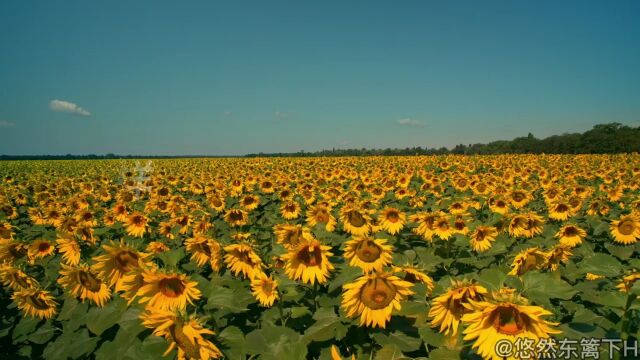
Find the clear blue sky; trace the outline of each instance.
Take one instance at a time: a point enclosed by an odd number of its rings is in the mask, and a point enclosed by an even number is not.
[[[558,133],[584,131],[599,123],[614,121],[637,126],[640,122],[640,1],[191,1],[42,1],[8,0],[0,2],[0,154],[229,154],[363,147],[447,146],[511,138],[531,132],[539,138]]]

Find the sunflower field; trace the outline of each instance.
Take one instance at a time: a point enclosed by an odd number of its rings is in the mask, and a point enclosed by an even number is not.
[[[639,358],[629,348],[640,336],[640,258],[640,155],[537,155],[202,159],[43,161],[0,161],[0,299],[3,310],[0,322],[0,358],[89,359],[409,359],[584,358],[586,349],[602,358]]]

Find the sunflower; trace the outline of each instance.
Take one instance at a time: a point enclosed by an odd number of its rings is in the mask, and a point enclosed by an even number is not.
[[[27,252],[30,263],[33,263],[36,259],[43,258],[47,257],[55,252],[55,246],[53,246],[51,242],[47,240],[41,239],[42,240],[37,240],[30,244]]]
[[[623,244],[627,245],[636,243],[640,237],[640,219],[632,215],[628,215],[626,216],[622,216],[620,219],[612,221],[610,225],[610,231],[613,237],[614,242]]]
[[[530,270],[537,269],[539,270],[544,268],[548,261],[547,254],[537,247],[535,247],[524,250],[517,254],[512,264],[512,270],[507,274],[520,276]]]
[[[239,226],[246,225],[248,221],[248,217],[247,212],[241,209],[230,209],[225,212],[224,219],[229,225],[234,226]]]
[[[93,257],[94,264],[92,269],[97,272],[98,277],[107,283],[109,287],[113,287],[121,280],[123,276],[129,273],[135,268],[140,268],[145,266],[145,259],[150,255],[138,251],[133,247],[121,240],[118,244],[112,242],[108,244],[101,245],[106,254]]]
[[[368,236],[357,236],[345,243],[344,257],[348,260],[350,266],[358,267],[362,269],[365,274],[374,271],[381,272],[384,266],[389,265],[392,261],[393,247],[387,244],[387,240],[383,239],[375,239]]]
[[[443,240],[447,240],[454,235],[456,229],[452,227],[449,217],[445,215],[441,215],[435,220],[434,225],[434,229],[433,233]]]
[[[244,196],[240,202],[241,206],[247,210],[247,211],[251,211],[255,209],[259,206],[260,201],[259,197],[249,194]]]
[[[310,227],[314,227],[319,224],[324,226],[325,230],[331,232],[335,231],[336,221],[335,217],[331,213],[331,207],[321,204],[317,204],[307,210],[306,217],[306,222]]]
[[[357,279],[352,283],[343,285],[343,292],[341,306],[346,313],[347,317],[360,316],[360,325],[385,328],[387,323],[391,318],[393,310],[400,310],[402,301],[408,296],[413,294],[411,283],[403,280],[390,273],[371,273],[373,274],[364,275]]]
[[[514,208],[519,209],[527,205],[531,200],[531,196],[528,191],[518,190],[513,190],[509,195],[509,200],[511,204]]]
[[[139,268],[133,268],[130,272],[122,277],[115,287],[115,291],[120,293],[120,296],[126,300],[129,305],[137,298],[138,290],[146,284],[144,280],[144,273],[145,269]],[[151,263],[150,269],[156,270],[157,268],[156,264]]]
[[[214,335],[213,331],[202,327],[202,321],[193,316],[185,319],[173,312],[158,308],[149,308],[140,316],[143,326],[153,329],[153,335],[164,337],[170,344],[163,356],[168,355],[173,349],[177,348],[177,357],[179,360],[192,359],[209,360],[207,359],[218,359],[223,357],[222,352],[210,341],[204,338],[203,335]]]
[[[553,248],[546,254],[547,258],[547,262],[544,266],[552,271],[556,271],[561,263],[567,263],[572,255],[573,255],[569,247],[561,245],[557,245]]]
[[[164,222],[160,222],[158,232],[162,235],[171,240],[175,239],[175,236],[173,232],[173,225],[171,222],[165,221]]]
[[[267,276],[263,273],[258,273],[251,281],[251,289],[254,296],[260,303],[264,307],[271,307],[275,301],[279,298],[278,291],[278,281],[273,279],[271,276]]]
[[[145,215],[139,212],[135,212],[126,218],[126,230],[127,234],[136,237],[143,237],[146,232],[147,232],[148,228],[147,224],[149,220]]]
[[[456,336],[462,316],[470,311],[464,305],[471,300],[479,301],[484,299],[487,291],[484,287],[475,284],[473,280],[452,280],[452,283],[445,293],[435,298],[432,303],[428,315],[431,319],[431,327],[439,327],[439,332],[447,335]]]
[[[10,265],[5,263],[5,264],[0,265],[0,280],[4,286],[7,286],[16,291],[25,288],[32,288],[38,286],[38,281],[34,278],[28,275],[21,270]]]
[[[367,213],[362,209],[361,209],[352,205],[350,206],[346,206],[340,209],[340,218],[343,224],[343,227],[346,232],[352,235],[367,235],[370,231],[370,225],[371,219]]]
[[[57,280],[73,297],[79,297],[84,303],[84,299],[88,299],[99,307],[103,307],[110,298],[111,294],[108,286],[97,277],[91,270],[89,266],[81,264],[77,266],[70,266],[62,263],[60,273],[62,276]]]
[[[171,250],[172,249],[165,244],[166,243],[155,241],[149,243],[145,249],[146,252],[154,254],[160,254]]]
[[[582,239],[584,239],[586,235],[586,231],[582,229],[575,225],[567,224],[562,227],[554,236],[559,239],[559,243],[567,247],[574,247],[582,243]]]
[[[497,228],[490,226],[477,226],[473,232],[470,237],[470,244],[473,250],[479,252],[484,252],[490,249],[498,234]]]
[[[223,197],[213,195],[209,197],[208,198],[208,203],[210,207],[219,212],[223,211],[226,205]]]
[[[402,212],[395,208],[387,207],[382,212],[380,215],[380,222],[383,229],[392,235],[398,234],[403,227],[406,221],[406,215]]]
[[[17,260],[20,259],[26,255],[28,246],[22,243],[10,240],[0,240],[0,263],[12,263]]]
[[[305,233],[309,233],[310,230],[299,225],[287,224],[276,224],[273,230],[276,237],[276,241],[287,249],[290,249],[294,247],[302,240]]]
[[[35,288],[24,288],[14,292],[11,297],[13,301],[17,304],[17,307],[24,312],[27,316],[36,317],[40,319],[48,319],[53,317],[57,312],[55,299],[53,295],[48,291]]]
[[[591,273],[588,273],[585,275],[585,279],[591,281],[593,281],[605,278],[605,276],[603,275],[595,274]]]
[[[287,220],[291,220],[295,219],[299,217],[301,213],[301,208],[299,204],[295,201],[288,201],[284,203],[283,203],[280,208],[280,212],[283,218]]]
[[[471,300],[463,306],[470,311],[462,316],[462,322],[468,326],[463,332],[465,341],[476,340],[471,348],[476,349],[477,353],[485,359],[503,359],[496,354],[496,343],[506,340],[513,344],[520,338],[525,338],[536,342],[542,338],[548,338],[550,334],[558,334],[562,332],[554,328],[559,324],[542,319],[553,314],[542,307],[528,305],[528,300],[510,291],[493,292],[491,301],[477,301]],[[535,358],[537,354],[531,353],[530,357]]]
[[[14,234],[12,225],[8,223],[3,223],[1,224],[0,225],[0,240],[13,240]]]
[[[305,283],[315,284],[316,281],[321,284],[327,282],[329,274],[335,267],[329,261],[328,257],[333,255],[330,251],[332,247],[324,245],[318,240],[312,237],[307,237],[304,241],[300,242],[295,248],[290,249],[288,253],[284,256],[286,260],[285,269],[285,273],[293,280],[301,280]]]
[[[489,199],[489,207],[492,212],[497,213],[503,215],[507,214],[509,211],[509,207],[508,203],[504,200],[499,198],[493,198]]]
[[[438,218],[443,214],[440,213],[417,213],[410,216],[410,221],[418,223],[418,227],[412,229],[412,232],[418,235],[422,236],[422,238],[428,241],[432,240],[435,230],[435,223]]]
[[[204,266],[208,262],[214,271],[220,271],[220,264],[222,247],[218,242],[205,236],[202,234],[198,234],[191,238],[187,239],[185,242],[187,252],[191,253],[191,260],[195,262],[200,267]]]
[[[62,258],[66,264],[71,265],[75,265],[79,264],[81,256],[81,250],[80,246],[76,240],[70,239],[61,238],[56,240],[58,247],[58,252],[62,254]]]
[[[200,299],[201,293],[197,286],[197,282],[188,280],[190,279],[184,274],[172,273],[165,273],[154,270],[147,270],[142,273],[145,284],[138,290],[137,295],[141,304],[147,303],[147,307],[158,308],[164,310],[185,310],[188,303],[193,305],[193,301]]]
[[[251,245],[243,242],[243,243],[234,244],[224,247],[225,254],[224,259],[225,263],[232,273],[237,276],[241,273],[246,278],[251,279],[258,274],[263,272],[264,265],[262,260],[256,253]]]
[[[400,266],[402,267],[393,266],[392,271],[395,274],[400,273],[404,273],[403,280],[415,284],[419,282],[423,283],[426,287],[429,293],[432,291],[435,285],[433,279],[421,270],[415,266],[411,265]]]
[[[563,221],[567,220],[570,217],[574,215],[574,211],[570,205],[563,202],[554,202],[549,208],[549,218],[556,220]]]
[[[616,287],[620,292],[629,292],[632,288],[637,280],[640,279],[640,274],[639,272],[635,272],[628,275],[624,276],[622,280]]]

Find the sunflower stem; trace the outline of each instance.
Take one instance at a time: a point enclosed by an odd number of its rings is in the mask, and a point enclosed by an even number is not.
[[[630,322],[629,315],[630,311],[630,307],[637,297],[635,294],[629,293],[627,299],[623,315],[622,316],[621,323],[622,321],[621,337],[623,341],[627,340],[629,336],[629,330]]]
[[[282,305],[282,301],[278,300],[278,307],[280,318],[281,324],[279,325],[283,326],[286,326],[286,322],[284,318]]]
[[[314,282],[313,289],[314,307],[314,312],[317,311],[318,305],[318,282]]]

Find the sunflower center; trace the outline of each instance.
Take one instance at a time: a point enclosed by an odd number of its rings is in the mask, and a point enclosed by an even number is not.
[[[254,203],[254,199],[251,197],[246,197],[244,200],[244,205],[250,205]]]
[[[525,198],[524,194],[521,192],[515,192],[512,197],[516,202],[520,202],[524,200]]]
[[[35,308],[39,310],[47,310],[50,308],[44,300],[40,299],[40,297],[35,294],[31,295],[26,298],[26,301]]]
[[[563,212],[567,212],[569,209],[570,208],[566,205],[564,204],[560,204],[556,206],[556,212],[562,213]]]
[[[113,257],[120,271],[125,273],[131,271],[135,266],[136,268],[139,258],[139,256],[134,252],[127,250],[125,250],[118,253]]]
[[[101,286],[101,281],[91,274],[91,273],[81,270],[78,273],[78,280],[81,285],[90,291],[94,292],[98,292],[100,290]]]
[[[297,243],[300,237],[302,232],[300,228],[296,228],[287,232],[284,238],[284,243],[286,244],[290,244],[292,245]]]
[[[46,252],[50,249],[51,245],[47,242],[42,242],[38,244],[38,251],[42,253]]]
[[[0,238],[7,239],[10,237],[10,233],[9,229],[2,227],[0,227]]]
[[[365,262],[370,263],[376,261],[380,257],[382,250],[374,241],[368,240],[363,241],[359,242],[356,248],[356,253],[359,259]]]
[[[360,212],[354,210],[354,211],[349,212],[348,217],[349,223],[354,226],[356,227],[360,227],[364,226],[366,222],[364,218]]]
[[[144,221],[144,219],[143,217],[139,215],[135,215],[132,219],[132,223],[137,226],[139,226],[143,225]]]
[[[478,229],[476,230],[475,239],[476,241],[480,241],[484,240],[484,239],[486,235],[484,231],[480,229]]]
[[[499,333],[507,335],[516,335],[524,331],[526,326],[526,316],[513,306],[508,305],[506,306],[500,306],[491,313],[490,320],[493,326]]]
[[[159,281],[159,285],[158,286],[163,295],[172,298],[178,297],[184,293],[185,287],[183,283],[179,278],[175,277],[165,278]]]
[[[289,204],[285,206],[285,210],[288,212],[292,213],[296,211],[296,208],[294,204]]]
[[[219,198],[215,198],[212,200],[212,204],[216,207],[220,207],[222,204],[221,200]]]
[[[391,222],[394,223],[398,222],[400,218],[399,215],[400,214],[396,211],[389,211],[386,216],[386,220]]]
[[[322,252],[319,246],[310,246],[306,247],[298,253],[298,259],[302,262],[307,266],[319,266],[322,262]]]
[[[618,229],[621,234],[626,235],[630,235],[634,232],[635,228],[634,224],[632,221],[628,220],[624,220],[618,225]]]
[[[328,213],[327,212],[323,210],[319,210],[316,214],[315,218],[317,222],[322,223],[328,223],[330,218]]]
[[[396,288],[383,279],[371,279],[363,286],[360,292],[360,299],[364,305],[371,309],[376,310],[385,308],[394,300],[396,293]]]
[[[230,214],[230,219],[233,221],[241,221],[243,220],[243,216],[241,212],[237,211],[232,211]]]
[[[578,235],[578,232],[576,228],[574,227],[567,227],[566,229],[565,227],[564,234],[566,236],[574,236]]]

